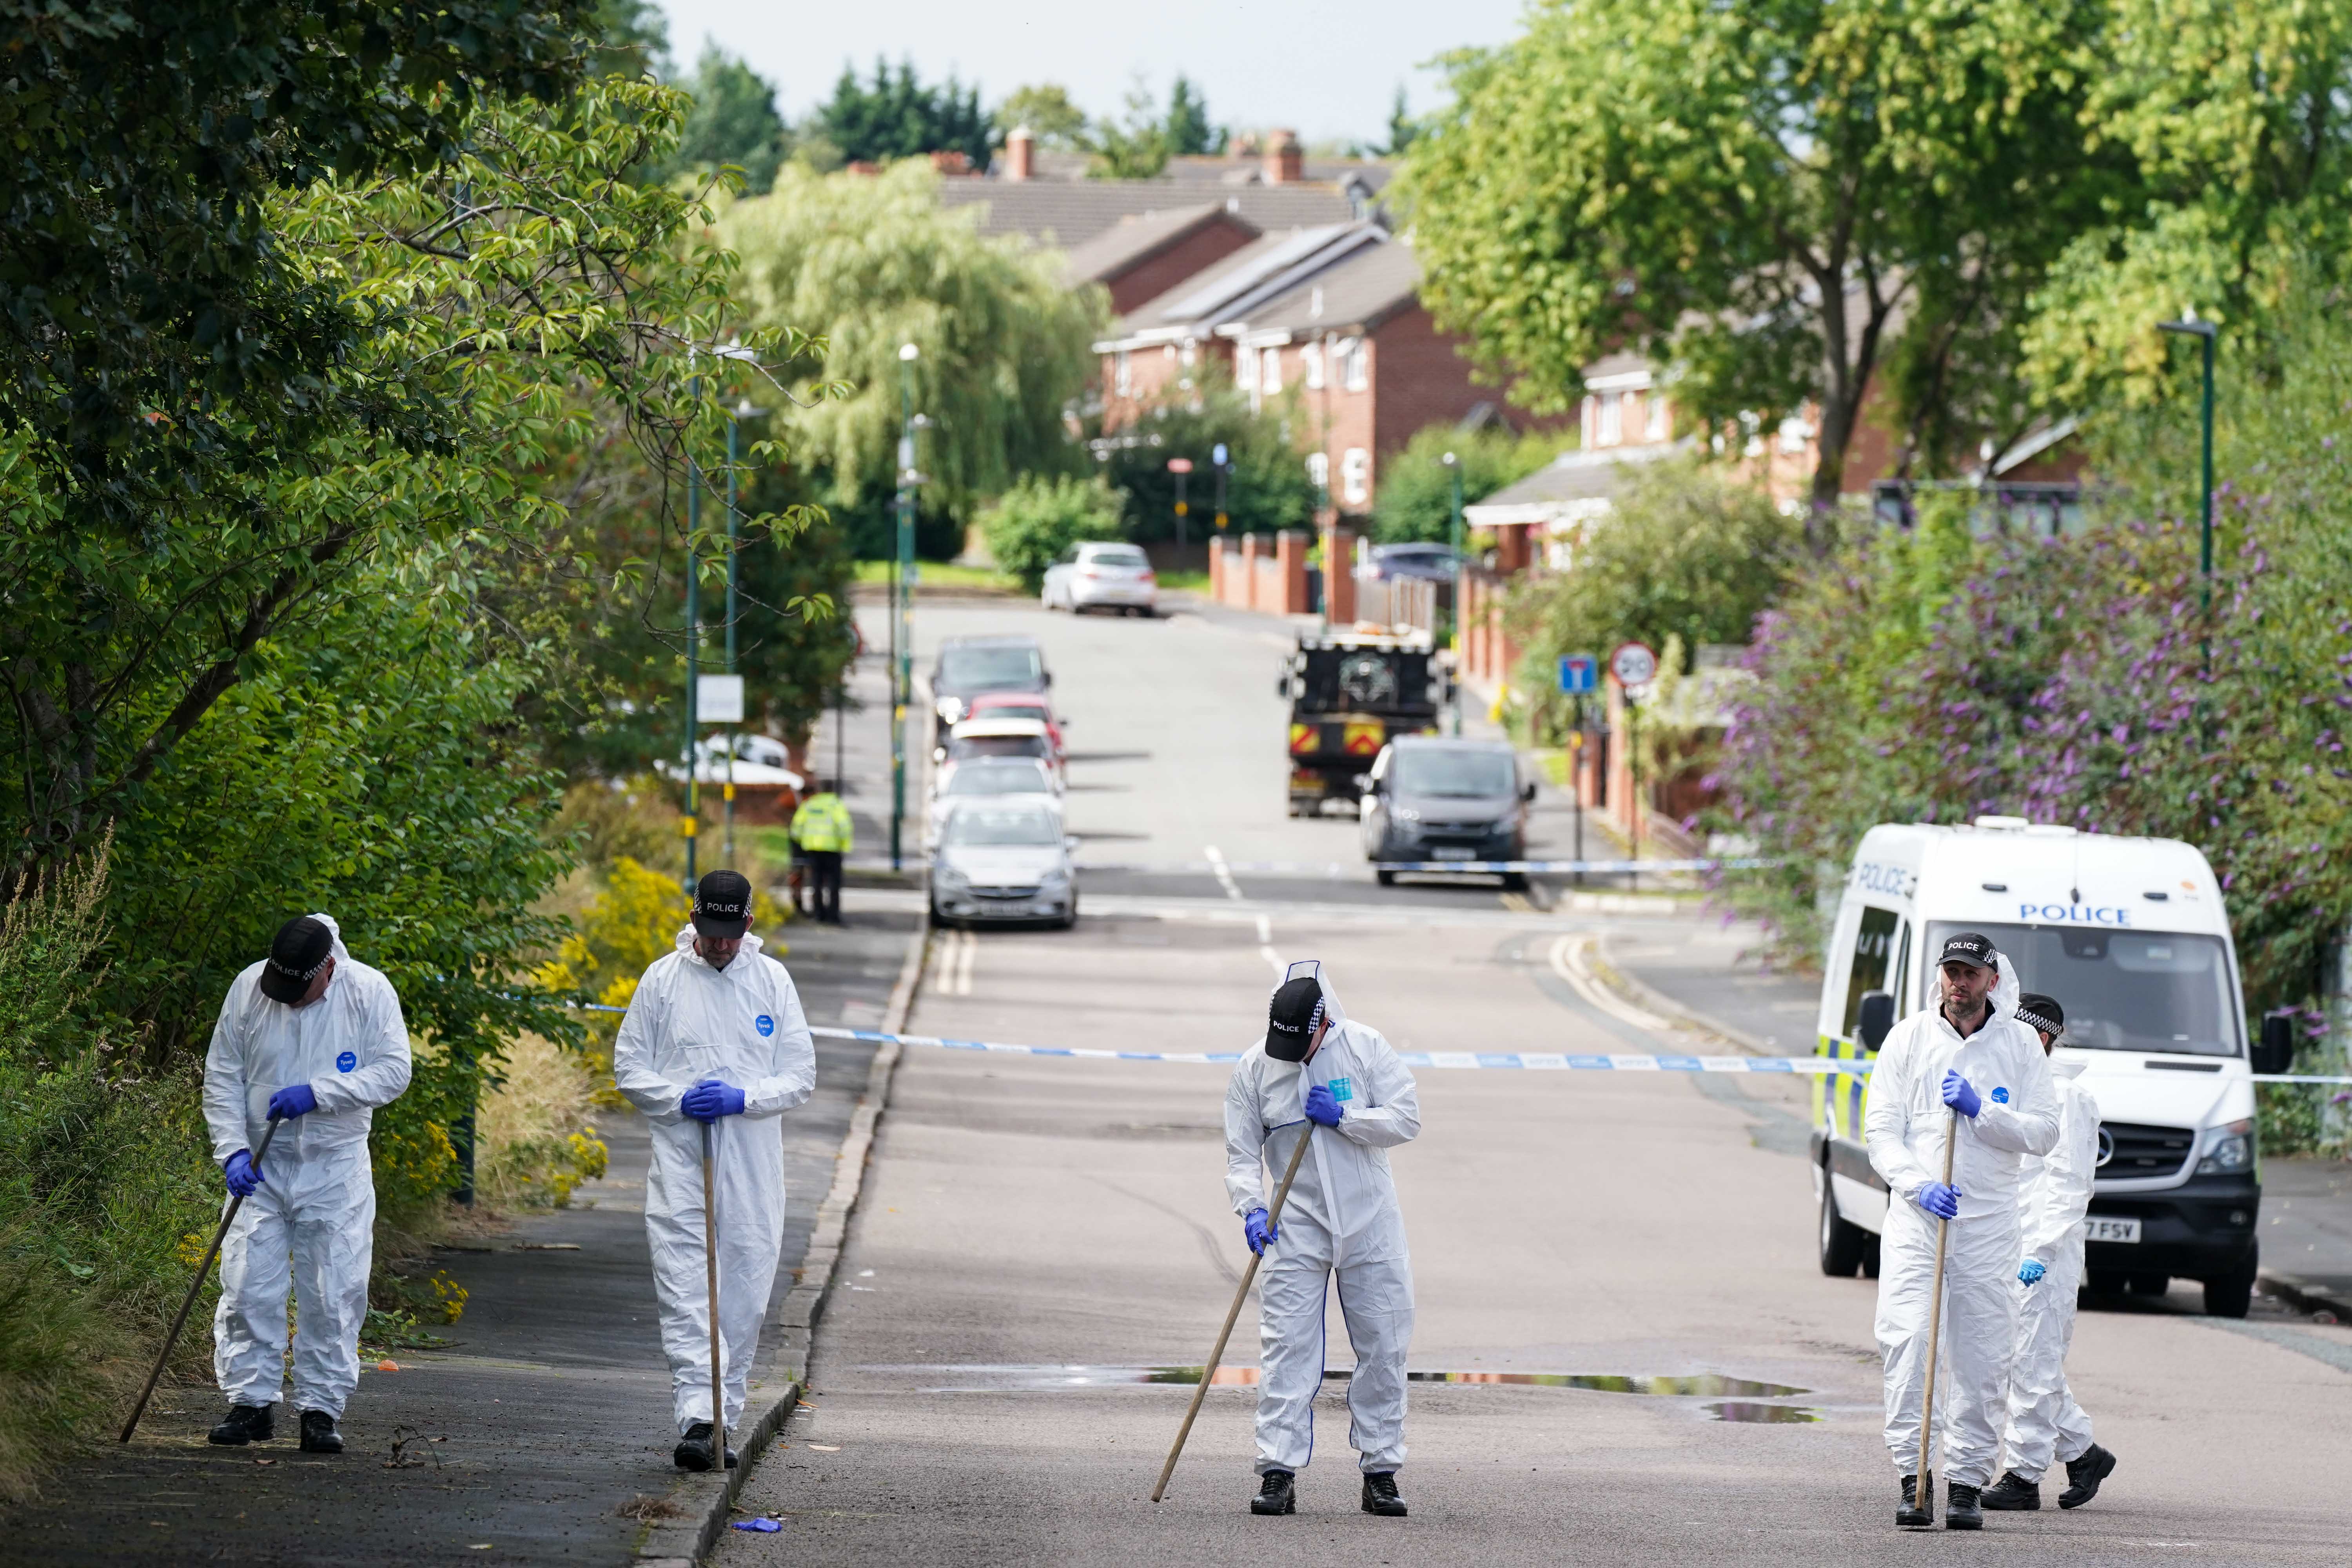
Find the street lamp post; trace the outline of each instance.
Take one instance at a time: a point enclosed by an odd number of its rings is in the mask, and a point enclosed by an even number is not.
[[[1227,447],[1223,443],[1219,443],[1212,449],[1215,488],[1214,528],[1221,533],[1228,528],[1226,491],[1229,454]]]
[[[698,795],[698,581],[696,537],[699,528],[700,488],[698,470],[691,453],[691,420],[687,432],[688,532],[685,548],[686,596],[685,603],[686,700],[685,709],[686,809],[681,823],[686,858],[684,888],[690,899],[698,885],[697,863]],[[700,377],[690,378],[689,401],[699,405]]]
[[[1462,734],[1462,669],[1465,644],[1463,623],[1465,609],[1465,574],[1463,554],[1463,489],[1460,466],[1456,454],[1448,450],[1441,459],[1451,479],[1451,509],[1450,542],[1453,554],[1454,585],[1452,614],[1452,643],[1454,658],[1451,700],[1451,733],[1457,738]]]
[[[2213,457],[2215,361],[2217,331],[2215,323],[2199,319],[2193,306],[2184,310],[2181,320],[2158,323],[2160,331],[2195,336],[2200,340],[2202,379],[2201,410],[2200,606],[2204,630],[2200,644],[2205,672],[2210,676],[2210,623],[2211,601],[2214,466]]]
[[[728,428],[728,467],[727,511],[728,570],[725,629],[725,670],[730,676],[738,673],[738,629],[740,592],[739,509],[739,437],[740,422],[760,412],[747,398],[741,398],[730,413]],[[728,747],[727,775],[723,790],[725,807],[724,851],[728,866],[738,866],[735,838],[735,787],[732,774],[737,736],[730,734]]]
[[[891,609],[892,777],[891,861],[894,871],[903,868],[903,824],[906,796],[906,724],[911,695],[911,634],[910,607],[914,532],[915,486],[918,479],[915,459],[915,419],[911,401],[912,366],[920,354],[917,344],[908,342],[898,351],[901,371],[902,433],[898,449],[899,484],[897,496],[897,525]]]

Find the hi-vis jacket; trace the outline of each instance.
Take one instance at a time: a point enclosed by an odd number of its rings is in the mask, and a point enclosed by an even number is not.
[[[2078,1081],[2086,1065],[2080,1061],[2053,1061],[2052,1066],[2060,1108],[2060,1131],[2055,1145],[2026,1175],[2021,1204],[2024,1257],[2040,1260],[2048,1269],[2060,1272],[2063,1259],[2080,1265],[2086,1234],[2085,1218],[2096,1172],[2100,1113],[2095,1099]]]
[[[1379,1031],[1348,1022],[1327,990],[1327,1008],[1335,1019],[1312,1059],[1301,1065],[1274,1061],[1265,1055],[1263,1037],[1236,1063],[1226,1094],[1227,1188],[1235,1215],[1270,1205],[1272,1192],[1309,1124],[1302,1112],[1306,1089],[1318,1082],[1329,1086],[1344,1114],[1336,1129],[1318,1130],[1276,1222],[1285,1257],[1315,1258],[1338,1264],[1406,1256],[1405,1235],[1385,1150],[1415,1138],[1420,1127],[1415,1081]]]
[[[790,829],[790,837],[808,852],[839,851],[845,854],[854,848],[854,823],[845,805],[838,795],[829,791],[813,795],[796,809]]]
[[[1930,1183],[1941,1179],[1946,1126],[1953,1114],[1940,1098],[1945,1072],[1958,1069],[1984,1101],[1977,1118],[1959,1117],[1951,1184],[1959,1193],[1958,1218],[1979,1218],[2013,1210],[2022,1184],[2024,1156],[2048,1154],[2059,1136],[2059,1108],[2048,1063],[2035,1031],[2011,1016],[2019,993],[2014,974],[2004,956],[1985,1025],[1964,1040],[1934,1005],[1896,1024],[1880,1049],[1870,1078],[1864,1133],[1871,1162],[1896,1198],[1909,1204]]]
[[[300,1009],[274,1002],[257,989],[262,963],[250,964],[234,981],[217,1019],[206,1057],[203,1101],[216,1165],[240,1150],[258,1150],[267,1125],[268,1100],[280,1088],[307,1083],[316,1095],[316,1110],[279,1127],[264,1166],[272,1173],[298,1163],[340,1156],[365,1162],[373,1109],[399,1098],[411,1081],[410,1044],[395,988],[381,972],[351,957],[331,916],[315,915],[332,933],[333,974],[320,999]]]

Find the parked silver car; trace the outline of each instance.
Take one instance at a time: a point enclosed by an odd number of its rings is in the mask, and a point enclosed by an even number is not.
[[[1073,841],[1065,836],[1060,815],[1045,803],[1018,798],[981,796],[951,801],[932,858],[929,901],[932,919],[941,923],[991,921],[1044,921],[1066,930],[1076,922],[1078,900],[1070,853]]]

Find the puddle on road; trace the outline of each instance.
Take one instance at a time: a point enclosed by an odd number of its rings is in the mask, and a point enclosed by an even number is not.
[[[1473,1371],[1408,1371],[1410,1383],[1557,1387],[1671,1398],[1704,1397],[1725,1401],[1706,1407],[1721,1420],[1748,1422],[1810,1422],[1819,1420],[1817,1413],[1790,1406],[1753,1403],[1810,1393],[1802,1387],[1710,1373],[1678,1376],[1647,1376]],[[1159,1384],[1195,1385],[1202,1381],[1203,1366],[1146,1366],[954,1364],[862,1366],[859,1370],[959,1379],[925,1392],[1044,1391]],[[1255,1366],[1223,1366],[1209,1379],[1213,1386],[1256,1386],[1261,1373]],[[1326,1369],[1326,1382],[1345,1382],[1352,1376],[1350,1369]]]

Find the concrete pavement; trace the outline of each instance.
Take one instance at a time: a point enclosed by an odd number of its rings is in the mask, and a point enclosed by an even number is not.
[[[2125,1465],[2092,1510],[1998,1519],[1968,1546],[1900,1543],[1891,1522],[1895,1480],[1880,1440],[1871,1281],[1824,1279],[1814,1264],[1801,1085],[1689,1075],[1423,1072],[1423,1135],[1393,1155],[1418,1277],[1417,1373],[1720,1377],[1799,1392],[1657,1395],[1508,1381],[1415,1384],[1404,1522],[1359,1513],[1337,1383],[1319,1404],[1323,1447],[1292,1520],[1249,1517],[1250,1388],[1214,1388],[1167,1503],[1144,1500],[1191,1388],[1144,1371],[1196,1364],[1214,1334],[1245,1254],[1222,1192],[1221,1068],[914,1051],[902,1060],[835,1296],[815,1338],[810,1405],[745,1484],[741,1507],[782,1517],[780,1534],[728,1533],[720,1562],[1217,1563],[1250,1552],[1448,1562],[1880,1562],[1891,1552],[1963,1550],[2005,1561],[2336,1563],[2343,1558],[2339,1479],[2352,1455],[2350,1331],[2282,1320],[2225,1331],[2164,1307],[2084,1316],[2073,1363],[2077,1391]],[[1666,1042],[1593,994],[1571,954],[1685,945],[1695,925],[1625,910],[1509,902],[1489,884],[1365,891],[1362,882],[1202,878],[1090,900],[1075,932],[985,931],[930,975],[909,1027],[940,1035],[1152,1050],[1238,1049],[1255,1037],[1278,961],[1322,956],[1351,1012],[1407,1049],[1654,1050]],[[1284,818],[1274,643],[1246,626],[1053,618],[1002,605],[922,611],[919,636],[1015,627],[1040,633],[1073,725],[1072,830],[1138,858],[1353,858],[1352,824]],[[1229,1363],[1255,1365],[1247,1317]],[[1330,1365],[1352,1359],[1335,1331]]]

